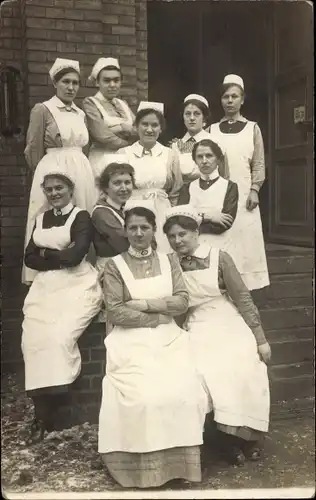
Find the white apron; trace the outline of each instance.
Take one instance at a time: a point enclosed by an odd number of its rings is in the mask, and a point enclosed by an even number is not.
[[[63,147],[61,148],[51,148],[47,149],[46,154],[38,164],[35,170],[30,194],[25,239],[25,249],[29,241],[33,230],[36,217],[41,213],[49,209],[49,205],[43,191],[41,185],[46,174],[60,169],[61,173],[69,173],[75,181],[75,187],[73,195],[74,204],[81,208],[91,212],[97,199],[97,192],[91,166],[86,156],[83,154],[82,149],[88,142],[89,138],[87,129],[85,124],[83,111],[76,107],[78,113],[61,111],[56,105],[54,97],[43,103],[48,109],[52,115],[58,127]],[[37,272],[23,265],[22,276],[22,282],[28,284],[32,282]]]
[[[238,212],[234,223],[230,230],[230,239],[229,244],[225,249],[233,258],[238,269],[241,274],[244,281],[249,290],[262,288],[269,285],[269,279],[259,206],[252,211],[246,210],[246,203],[251,187],[251,167],[250,165],[254,150],[253,137],[255,123],[249,121],[241,132],[234,134],[225,134],[220,131],[219,123],[211,125],[211,134],[219,140],[224,145],[228,166],[230,178],[232,181],[237,183],[239,192]]]
[[[172,147],[178,154],[180,162],[180,166],[181,172],[183,177],[189,181],[199,178],[199,170],[197,165],[194,161],[192,157],[192,152],[181,152],[178,147],[177,143],[172,143]],[[201,130],[196,136],[193,136],[196,142],[199,142],[204,139],[212,139],[211,135],[207,132],[205,130]],[[183,140],[187,134],[182,138]]]
[[[259,359],[256,341],[253,333],[229,298],[221,294],[218,284],[219,249],[212,248],[210,252],[210,269],[183,272],[190,299],[189,307],[193,308],[188,320],[188,324],[192,354],[199,372],[203,378],[213,404],[214,420],[218,423],[230,426],[244,426],[263,432],[268,431],[270,404],[269,384],[266,364]]]
[[[202,445],[202,436],[206,410],[206,396],[191,360],[187,332],[182,331],[172,319],[168,325],[160,325],[156,328],[126,328],[115,326],[105,340],[107,352],[107,366],[103,384],[102,400],[99,419],[99,453],[105,453],[117,451],[136,453],[144,453],[177,447]],[[169,259],[165,254],[158,254],[160,263],[161,275],[145,279],[135,279],[122,256],[116,256],[114,260],[133,299],[161,298],[173,294],[172,278]]]
[[[146,156],[139,157],[134,154],[131,148],[125,148],[124,153],[127,157],[130,164],[134,167],[135,173],[135,183],[137,188],[132,191],[131,199],[139,200],[144,199],[151,199],[153,202],[156,216],[157,230],[155,235],[157,243],[157,250],[164,253],[169,253],[172,251],[167,238],[162,229],[165,222],[165,213],[171,206],[168,195],[164,190],[167,177],[167,167],[169,159],[169,151],[166,147],[159,156]]]
[[[125,118],[119,117],[114,117],[108,114],[98,99],[94,96],[89,98],[94,104],[99,111],[104,121],[109,127],[119,125],[123,122],[133,126],[133,116],[127,104],[121,99],[117,99],[121,106],[124,112]],[[89,155],[89,160],[91,164],[94,174],[95,178],[99,177],[105,167],[105,159],[109,154],[109,161],[116,161],[111,159],[112,155],[114,154],[113,150],[107,150],[106,145],[103,148],[95,146],[93,143],[90,148]]]
[[[228,181],[222,177],[218,177],[220,178],[206,190],[202,190],[199,185],[199,178],[191,183],[189,188],[190,200],[190,204],[199,212],[203,212],[216,213],[222,210],[227,190]],[[220,234],[210,234],[202,233],[199,238],[200,243],[206,243],[210,246],[224,249],[229,246],[231,229],[231,228]]]
[[[95,315],[100,311],[102,297],[102,292],[98,282],[96,270],[84,259],[78,266],[66,269],[38,272],[25,299],[23,310],[24,316],[22,327],[22,349],[25,365],[25,390],[33,390],[38,388],[56,386],[72,383],[80,373],[81,367],[81,357],[77,341]],[[80,209],[75,207],[66,222],[65,226],[42,229],[43,214],[39,215],[33,237],[35,244],[41,248],[51,248],[60,250],[68,247],[71,241],[70,233],[72,224]]]

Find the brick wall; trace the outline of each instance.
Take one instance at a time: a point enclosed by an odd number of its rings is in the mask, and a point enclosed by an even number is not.
[[[23,254],[24,232],[29,191],[27,173],[23,155],[25,126],[24,111],[24,104],[26,96],[25,87],[25,77],[22,53],[22,36],[21,3],[17,0],[4,2],[1,6],[0,29],[0,66],[11,66],[19,70],[21,78],[18,84],[17,96],[21,133],[11,137],[0,136],[0,185],[1,207],[1,257],[2,261],[1,276],[2,308],[2,327],[1,331],[2,357],[4,361],[15,362],[21,360],[20,341],[21,306],[23,302],[24,293],[20,283],[22,258]]]

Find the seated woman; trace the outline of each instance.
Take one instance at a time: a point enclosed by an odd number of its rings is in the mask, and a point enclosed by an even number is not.
[[[27,295],[23,306],[24,320],[22,326],[22,349],[25,366],[25,386],[28,396],[33,399],[35,410],[35,419],[31,427],[30,443],[44,438],[45,431],[53,429],[55,413],[62,399],[61,395],[69,390],[72,383],[79,375],[81,368],[81,358],[77,343],[78,339],[101,308],[102,300],[102,291],[98,282],[97,272],[85,258],[92,240],[92,225],[88,212],[75,207],[71,201],[75,184],[68,174],[54,171],[45,175],[42,185],[47,201],[53,207],[37,217],[32,235],[25,252],[25,264],[37,272]]]
[[[158,139],[164,127],[165,122],[163,113],[164,109],[163,103],[149,102],[142,101],[139,106],[137,111],[135,124],[140,139],[132,145],[119,150],[119,152],[127,156],[129,165],[130,164],[135,168],[135,180],[136,188],[133,192],[132,197],[140,200],[149,198],[153,199],[155,211],[157,215],[157,231],[156,235],[157,243],[157,247],[159,251],[170,252],[170,247],[162,229],[164,221],[164,213],[170,206],[174,206],[178,203],[179,193],[183,183],[179,162],[179,158],[177,152],[159,143]]]
[[[258,311],[231,257],[225,252],[199,241],[199,216],[192,206],[187,205],[175,207],[168,212],[164,229],[171,245],[178,255],[189,294],[189,307],[184,327],[188,330],[191,342],[192,356],[208,390],[210,408],[212,403],[215,421],[219,430],[224,433],[231,458],[241,464],[246,458],[257,459],[260,455],[260,441],[268,430],[270,405],[269,384],[266,364],[270,358],[271,352],[263,331]]]
[[[224,179],[219,173],[219,165],[223,164],[224,159],[222,151],[218,144],[209,139],[204,139],[194,145],[192,154],[193,159],[198,166],[199,174],[199,179],[194,180],[190,185],[184,185],[180,194],[179,205],[190,203],[202,217],[202,222],[200,226],[200,242],[206,242],[213,246],[226,249],[231,245],[231,240],[229,230],[232,226],[236,217],[238,205],[238,188],[237,184],[229,180]]]
[[[130,197],[135,186],[134,175],[134,170],[121,155],[117,155],[117,162],[113,162],[106,166],[98,180],[98,183],[101,195],[93,210],[91,218],[94,228],[94,245],[97,257],[96,264],[97,271],[102,271],[106,260],[127,250],[129,245],[124,229],[124,218],[123,209],[126,202]]]
[[[130,199],[126,204],[125,221],[126,234],[130,245],[128,251],[108,260],[105,265],[104,278],[104,291],[108,319],[114,327],[105,340],[107,355],[106,375],[103,381],[102,399],[99,420],[99,440],[98,449],[110,473],[121,486],[128,487],[157,487],[175,478],[197,481],[201,481],[200,450],[207,403],[206,394],[197,376],[190,358],[188,335],[175,324],[173,317],[185,312],[187,308],[188,298],[177,257],[156,252],[151,246],[156,226],[155,217],[150,200],[132,203]]]

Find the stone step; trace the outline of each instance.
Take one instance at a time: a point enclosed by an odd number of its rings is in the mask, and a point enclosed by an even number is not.
[[[315,396],[310,396],[308,397],[303,397],[293,398],[288,401],[280,401],[271,404],[271,420],[276,421],[286,419],[300,418],[304,418],[306,416],[311,416],[315,415]]]
[[[283,255],[267,254],[268,270],[270,275],[290,274],[303,273],[313,274],[314,264],[314,258],[313,251],[304,255]]]
[[[270,343],[272,353],[271,360],[271,365],[287,365],[298,364],[308,362],[313,362],[314,358],[314,340],[312,339],[291,340],[285,341],[271,341],[267,333],[267,338]]]
[[[291,309],[276,309],[274,308],[261,310],[260,314],[264,330],[266,331],[271,330],[305,327],[313,326],[314,310],[312,306],[301,307],[294,307]]]
[[[310,276],[300,274],[296,275],[290,275],[292,276],[284,275],[285,276],[280,275],[276,276],[277,279],[271,280],[270,286],[262,289],[252,291],[251,293],[254,300],[257,305],[263,304],[269,301],[288,298],[312,298],[314,294],[312,277]]]
[[[269,367],[269,375],[272,381],[292,378],[308,375],[313,375],[314,371],[313,360],[302,362],[301,363],[283,364],[273,365]]]
[[[302,375],[302,376],[287,378],[279,378],[275,380],[271,380],[270,384],[271,404],[275,404],[279,401],[286,401],[290,402],[297,398],[307,398],[312,396],[315,394],[315,390],[314,375]]]

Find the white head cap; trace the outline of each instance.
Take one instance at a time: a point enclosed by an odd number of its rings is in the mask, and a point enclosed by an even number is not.
[[[90,75],[88,79],[90,81],[94,83],[95,83],[100,72],[102,70],[108,67],[114,67],[118,70],[120,71],[120,67],[118,59],[110,57],[108,58],[99,58],[93,67]]]
[[[127,200],[125,205],[124,208],[124,212],[125,212],[137,207],[141,208],[145,208],[149,210],[155,215],[156,215],[155,208],[154,204],[152,200],[134,199],[131,199]]]
[[[206,106],[209,108],[209,104],[207,100],[207,99],[202,96],[198,94],[189,94],[186,98],[185,96],[184,103],[185,103],[190,100],[197,100],[201,102]]]
[[[73,69],[75,71],[79,74],[80,74],[80,69],[79,62],[75,60],[56,58],[56,59],[53,65],[49,71],[50,79],[54,80],[55,75],[64,69],[69,68]]]
[[[75,186],[76,182],[75,181],[75,177],[70,173],[61,169],[60,169],[57,168],[53,169],[44,173],[43,172],[41,184],[43,183],[46,177],[61,176],[65,177],[71,181],[74,186]]]
[[[223,81],[224,86],[226,84],[239,85],[244,91],[244,84],[243,80],[240,76],[233,74],[228,74],[230,75],[226,75]]]
[[[172,217],[179,216],[187,217],[188,218],[193,220],[199,225],[201,224],[202,220],[201,216],[199,215],[197,211],[192,205],[188,204],[184,205],[181,205],[169,208],[165,213],[165,217],[166,221]]]
[[[164,104],[159,102],[155,102],[141,101],[138,107],[137,112],[138,112],[145,109],[158,111],[160,113],[163,115],[164,113]]]
[[[128,159],[126,155],[117,153],[118,154],[112,153],[105,153],[100,159],[95,166],[95,170],[99,173],[99,175],[107,168],[109,164],[113,163],[117,163],[121,164],[125,163],[130,164]]]

